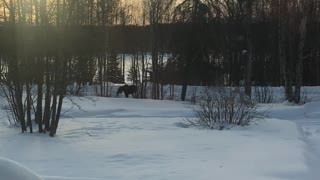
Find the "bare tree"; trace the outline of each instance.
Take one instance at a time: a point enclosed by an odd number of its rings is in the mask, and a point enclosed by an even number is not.
[[[160,22],[161,23],[163,23],[166,18],[166,15],[171,8],[171,7],[175,5],[175,1],[173,0],[145,0],[144,3],[144,8],[146,8],[148,13],[148,18],[150,26],[151,38],[151,46],[152,66],[152,70],[153,76],[152,83],[153,81],[152,88],[152,98],[155,99],[159,99],[160,97],[159,75],[159,35],[158,30]]]
[[[296,77],[295,88],[294,99],[295,103],[300,103],[301,99],[301,89],[303,81],[303,70],[304,50],[306,38],[307,30],[307,25],[308,15],[310,7],[312,1],[310,0],[301,0],[299,5],[301,16],[302,16],[299,28],[299,32],[300,36],[298,50],[298,56],[296,66]]]
[[[246,35],[247,39],[247,62],[246,67],[245,86],[245,92],[250,98],[251,96],[251,90],[252,92],[251,83],[252,72],[253,56],[253,47],[252,28],[253,20],[252,22],[253,12],[253,4],[254,0],[247,0],[246,3],[246,11],[245,22],[247,29]]]

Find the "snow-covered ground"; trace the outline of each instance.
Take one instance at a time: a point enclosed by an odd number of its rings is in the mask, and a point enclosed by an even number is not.
[[[27,168],[20,164],[11,160],[4,158],[0,158],[0,178],[4,180],[27,180],[43,180],[43,178],[42,178]]]
[[[304,142],[306,143],[306,155],[305,153],[306,163],[310,172],[306,179],[318,180],[320,177],[320,173],[319,169],[320,163],[320,101],[312,102],[306,104],[302,106],[289,106],[285,104],[264,105],[261,109],[267,108],[269,112],[269,116],[282,120],[289,120],[296,123]]]
[[[269,117],[248,127],[238,127],[230,130],[220,131],[181,127],[185,117],[192,116],[192,112],[189,108],[191,104],[173,101],[138,100],[136,99],[88,97],[90,98],[73,98],[83,109],[72,108],[72,103],[66,99],[64,106],[64,114],[55,138],[36,133],[32,134],[21,134],[19,128],[8,126],[6,122],[3,101],[0,100],[0,142],[0,157],[13,160],[37,173],[43,178],[49,180],[59,180],[63,179],[76,180],[133,180],[138,179],[173,180],[210,180],[214,179],[225,180],[278,180],[282,179],[299,180],[317,180],[320,176],[318,168],[320,164],[320,102],[315,101],[302,106],[296,106],[285,104],[259,105],[261,111],[268,110]],[[4,179],[1,170],[2,165],[0,160],[0,180]],[[319,98],[315,92],[313,100]]]

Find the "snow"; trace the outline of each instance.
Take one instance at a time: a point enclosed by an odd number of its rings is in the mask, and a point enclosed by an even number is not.
[[[289,120],[296,123],[298,127],[303,139],[306,144],[306,162],[309,168],[310,173],[309,173],[307,178],[312,180],[319,179],[320,175],[318,168],[320,164],[320,102],[311,102],[301,106],[293,106],[285,105],[281,104],[273,105],[269,111],[269,116],[277,118],[283,120]],[[261,109],[270,108],[270,105],[266,105]],[[312,100],[316,100],[313,97]]]
[[[0,100],[0,117],[3,117],[0,124],[0,156],[20,163],[47,180],[134,180],[142,179],[209,180],[213,179],[238,180],[278,180],[282,179],[299,180],[315,180],[319,178],[320,152],[320,105],[318,93],[320,88],[309,88],[314,90],[312,94],[312,102],[302,106],[296,106],[285,103],[269,104],[259,104],[259,110],[268,112],[268,118],[259,121],[247,127],[237,127],[230,130],[216,131],[183,126],[185,117],[192,117],[191,104],[174,101],[139,100],[135,99],[90,97],[82,98],[72,97],[72,101],[80,105],[81,109],[76,108],[67,98],[64,103],[64,112],[56,137],[52,138],[46,135],[36,133],[32,134],[26,133],[21,135],[19,128],[13,127],[6,124],[4,105]],[[0,163],[0,180],[3,172],[7,172]]]
[[[8,159],[0,157],[0,173],[1,177],[0,178],[4,180],[43,180],[42,178],[34,173],[33,172],[22,165],[18,163]]]

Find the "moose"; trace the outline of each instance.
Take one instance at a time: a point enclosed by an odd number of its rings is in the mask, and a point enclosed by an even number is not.
[[[119,87],[117,91],[117,97],[120,93],[121,94],[124,92],[126,98],[130,97],[129,96],[130,93],[132,96],[137,92],[137,86],[133,85],[129,85],[125,84],[127,85],[121,86]]]

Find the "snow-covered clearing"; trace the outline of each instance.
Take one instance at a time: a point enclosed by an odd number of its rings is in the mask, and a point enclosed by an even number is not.
[[[308,175],[308,179],[316,180],[319,179],[320,175],[319,167],[320,163],[320,102],[311,102],[307,104],[302,106],[289,106],[282,104],[271,105],[273,106],[269,111],[269,116],[283,120],[290,120],[296,123],[301,134],[303,139],[307,145],[306,148],[306,161],[309,168],[310,173]],[[263,109],[267,106],[270,108],[270,105],[265,105]]]
[[[4,157],[15,161],[30,169],[45,179],[52,180],[68,179],[73,180],[133,180],[137,179],[176,180],[210,180],[214,179],[223,180],[278,180],[282,179],[299,180],[316,180],[319,165],[320,143],[320,103],[313,102],[303,106],[293,106],[285,104],[260,105],[261,110],[268,109],[270,117],[248,127],[238,127],[231,130],[216,131],[193,128],[184,128],[180,126],[186,116],[192,116],[192,111],[188,108],[189,104],[181,102],[127,99],[121,98],[104,98],[90,97],[91,100],[84,98],[72,98],[83,108],[83,112],[75,107],[71,109],[72,103],[66,99],[64,106],[65,113],[55,138],[36,133],[32,134],[20,134],[18,128],[10,127],[5,124],[5,118],[1,118],[0,131],[0,157]],[[4,110],[0,109],[0,117],[5,117]],[[0,179],[3,179],[2,172],[0,167]]]

